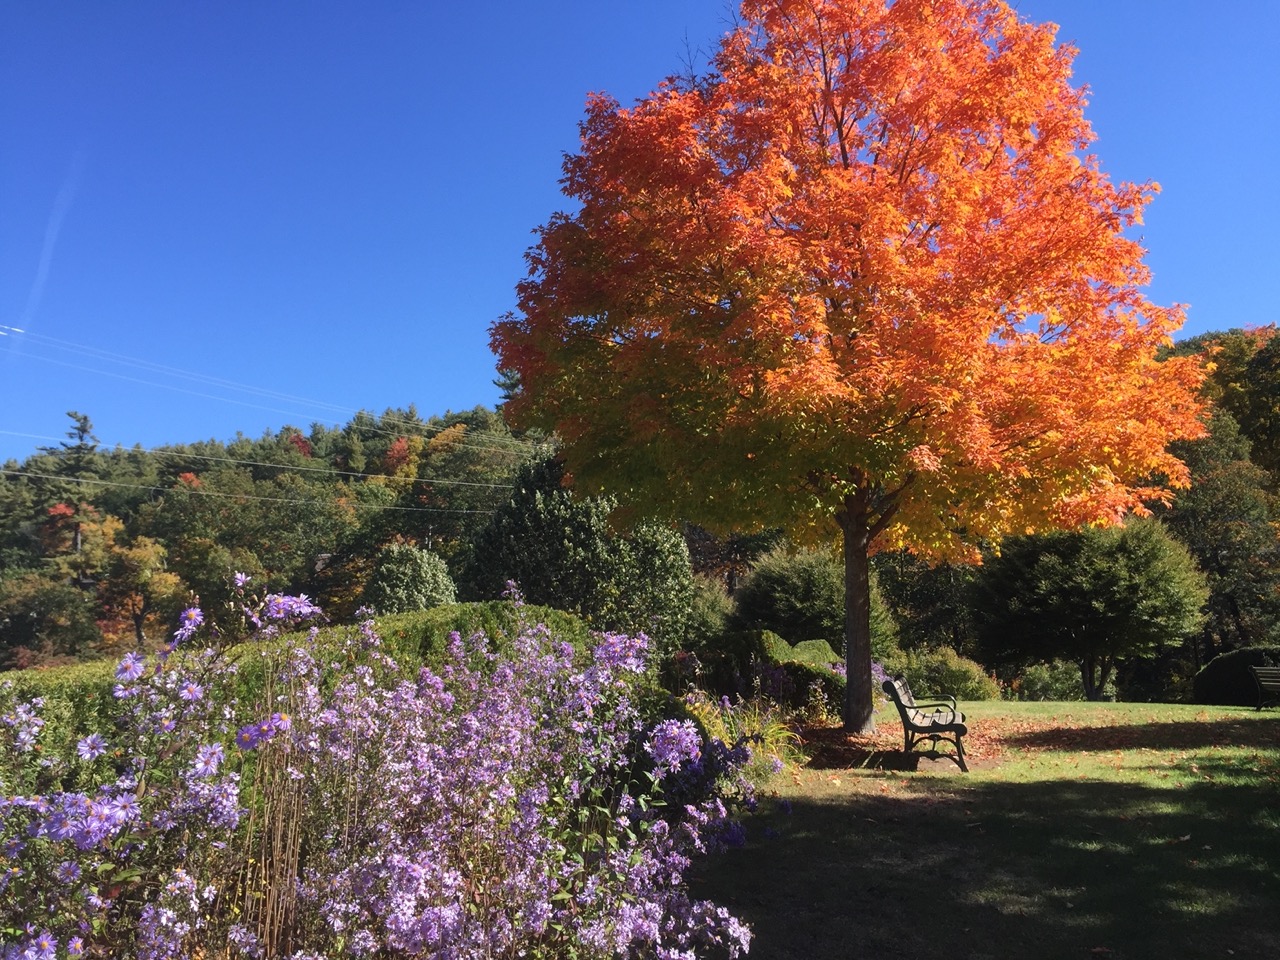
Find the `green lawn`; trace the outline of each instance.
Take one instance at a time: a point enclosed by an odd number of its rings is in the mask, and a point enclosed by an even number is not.
[[[1280,711],[1138,704],[985,704],[968,704],[972,773],[962,775],[949,760],[903,763],[897,718],[881,711],[877,738],[853,742],[828,732],[809,767],[778,776],[748,827],[748,846],[714,857],[695,877],[695,891],[727,906],[755,928],[752,958],[926,958],[1015,960],[1181,958],[1280,958]]]

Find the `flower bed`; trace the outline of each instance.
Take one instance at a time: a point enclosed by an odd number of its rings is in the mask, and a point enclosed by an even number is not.
[[[66,757],[42,750],[42,703],[0,692],[0,890],[0,955],[7,959],[87,956],[332,958],[339,957],[734,957],[746,951],[750,933],[721,907],[689,899],[682,879],[691,859],[726,836],[729,805],[748,796],[737,772],[748,756],[747,747],[704,740],[689,721],[646,722],[635,702],[647,644],[643,637],[603,636],[586,663],[542,625],[523,625],[499,652],[488,636],[453,637],[440,668],[407,670],[388,657],[371,621],[331,638],[314,627],[302,642],[263,644],[261,702],[241,705],[226,695],[238,665],[217,644],[197,650],[204,614],[186,611],[172,645],[156,657],[129,654],[118,664],[111,729],[86,730]],[[317,620],[319,612],[303,598],[270,597],[246,611],[265,634]]]

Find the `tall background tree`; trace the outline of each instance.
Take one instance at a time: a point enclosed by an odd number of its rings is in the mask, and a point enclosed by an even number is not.
[[[1209,594],[1205,579],[1185,547],[1169,536],[1159,522],[1149,518],[1110,528],[1089,528],[1005,539],[999,554],[988,557],[974,585],[974,606],[984,662],[990,666],[1016,666],[1062,658],[1078,665],[1087,699],[1101,699],[1119,662],[1150,656],[1193,635],[1202,624],[1202,607]]]
[[[1182,315],[1147,299],[1141,246],[1128,236],[1155,187],[1111,182],[1091,153],[1082,91],[1070,85],[1072,48],[1055,45],[1053,27],[1025,23],[1000,0],[747,0],[704,77],[669,80],[629,109],[600,94],[589,99],[579,152],[565,161],[564,189],[577,212],[556,214],[540,231],[514,313],[494,325],[491,338],[500,366],[520,386],[504,408],[515,424],[556,430],[573,480],[588,491],[609,490],[626,506],[723,530],[783,528],[799,540],[843,537],[846,587],[847,729],[872,730],[868,556],[883,546],[937,556],[971,556],[977,542],[1031,529],[1114,521],[1187,476],[1166,443],[1200,434],[1197,363],[1187,357],[1155,362]]]

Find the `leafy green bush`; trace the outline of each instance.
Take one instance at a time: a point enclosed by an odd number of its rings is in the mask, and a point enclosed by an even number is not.
[[[497,509],[473,540],[470,559],[460,577],[464,595],[474,599],[493,599],[504,593],[507,583],[514,580],[528,601],[576,613],[598,630],[646,634],[651,640],[651,660],[663,660],[684,642],[694,589],[687,545],[678,533],[661,525],[641,524],[624,536],[609,521],[616,502],[608,497],[579,497],[563,486],[564,468],[554,457],[527,463],[517,471],[510,501]]]
[[[1011,681],[1007,689],[1010,698],[1022,701],[1081,701],[1086,699],[1079,666],[1069,661],[1055,660],[1050,663],[1032,664]]]
[[[364,602],[383,615],[425,610],[456,601],[456,591],[444,560],[431,552],[407,544],[393,543],[386,546],[379,552],[374,570],[364,591]]]
[[[695,574],[693,580],[689,614],[686,624],[684,649],[699,655],[705,651],[716,647],[725,634],[730,617],[733,611],[733,603],[722,581],[718,578]]]
[[[792,647],[787,658],[799,662],[828,669],[834,664],[839,662],[843,659],[826,640],[807,640],[796,644]]]
[[[953,696],[958,700],[991,700],[1000,698],[1000,686],[977,662],[962,656],[948,646],[922,651],[906,652],[886,663],[885,668],[891,675],[904,675],[915,694],[945,694]]]
[[[737,591],[731,628],[772,630],[793,643],[821,638],[842,649],[845,626],[844,570],[840,559],[830,550],[807,549],[795,550],[779,546],[763,556]],[[873,658],[882,659],[898,647],[896,626],[873,577],[871,584],[871,649]]]
[[[1217,656],[1202,668],[1196,675],[1193,682],[1194,703],[1212,705],[1232,705],[1253,706],[1257,704],[1258,694],[1256,682],[1248,668],[1252,666],[1280,666],[1280,646],[1256,646],[1232,651]]]
[[[700,661],[699,685],[717,695],[744,697],[760,694],[781,705],[798,710],[809,708],[816,695],[822,697],[833,710],[842,702],[845,680],[832,667],[841,660],[825,641],[815,640],[793,646],[771,630],[745,630],[726,633],[718,649],[705,652]]]

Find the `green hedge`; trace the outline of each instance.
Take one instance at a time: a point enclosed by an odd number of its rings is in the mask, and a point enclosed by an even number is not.
[[[785,705],[798,708],[807,706],[813,684],[818,684],[829,703],[838,706],[843,697],[844,680],[832,671],[831,665],[841,660],[825,640],[812,640],[793,645],[771,630],[743,630],[726,633],[717,648],[699,653],[701,672],[697,678],[699,685],[718,695],[748,696],[758,691]]]
[[[571,644],[579,656],[586,656],[595,644],[589,629],[577,616],[538,606],[525,606],[519,613],[508,601],[451,604],[425,611],[378,618],[376,625],[387,653],[405,665],[439,665],[451,631],[467,637],[479,631],[496,640],[501,651],[522,616],[527,623],[545,623],[557,637]],[[116,713],[114,693],[116,659],[63,667],[0,673],[0,684],[11,683],[13,696],[20,701],[42,696],[45,702],[41,714],[47,724],[41,736],[42,748],[52,755],[72,757],[76,740],[92,732],[111,734]],[[294,633],[268,641],[243,643],[230,650],[237,663],[235,682],[209,693],[244,705],[262,702],[269,676],[266,667],[280,647],[301,641],[306,633]],[[331,644],[335,646],[350,627],[322,627],[317,638],[322,651]]]
[[[575,614],[535,605],[528,605],[518,608],[508,601],[486,601],[443,605],[429,610],[376,618],[377,629],[392,657],[419,661],[427,665],[439,664],[450,635],[455,631],[465,638],[480,632],[497,641],[499,650],[516,630],[520,619],[532,624],[545,624],[556,637],[571,644],[578,654],[586,654],[596,645],[592,632],[585,622]]]
[[[1256,646],[1232,651],[1217,656],[1202,668],[1196,675],[1193,682],[1193,699],[1196,704],[1256,706],[1258,701],[1258,690],[1256,682],[1249,670],[1250,666],[1280,666],[1280,646]]]

